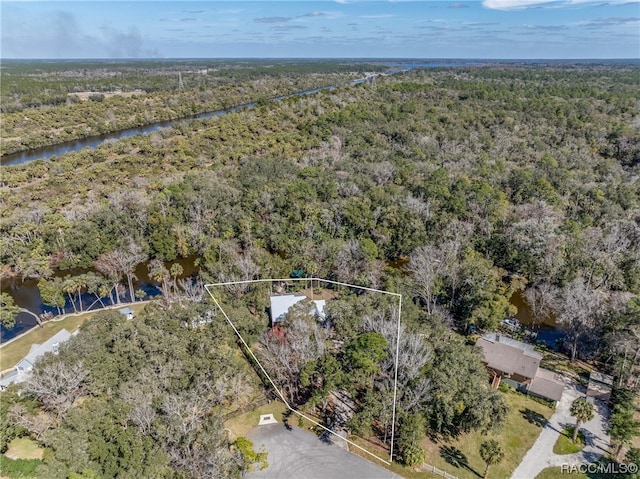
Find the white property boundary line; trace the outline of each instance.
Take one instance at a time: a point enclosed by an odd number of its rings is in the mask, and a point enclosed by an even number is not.
[[[317,426],[347,442],[355,447],[388,465],[390,465],[393,459],[395,427],[398,371],[399,350],[401,307],[402,309],[402,294],[371,288],[319,278],[275,278],[273,279],[265,279],[238,281],[223,282],[204,285],[205,288],[250,355],[265,375],[278,395],[282,400],[287,408],[294,413],[308,420]],[[394,377],[393,402],[391,432],[390,456],[388,461],[365,449],[352,441],[341,436],[303,413],[292,408],[286,400],[283,394],[276,385],[239,332],[210,289],[210,288],[236,284],[262,283],[267,282],[311,281],[311,287],[312,289],[314,280],[332,284],[350,287],[372,292],[380,293],[398,297],[399,302],[398,307],[398,311],[396,345],[396,353]]]

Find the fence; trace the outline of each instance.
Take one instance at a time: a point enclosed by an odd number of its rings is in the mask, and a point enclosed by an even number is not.
[[[422,463],[421,469],[429,472],[432,472],[439,475],[444,477],[446,479],[458,479],[458,477],[450,474],[443,470],[441,470],[437,468],[436,467],[426,463]]]

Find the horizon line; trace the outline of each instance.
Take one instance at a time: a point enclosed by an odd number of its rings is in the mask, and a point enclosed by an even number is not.
[[[35,57],[10,57],[6,58],[0,56],[0,62],[5,61],[156,61],[179,60],[213,60],[217,61],[240,60],[301,60],[324,61],[328,60],[343,61],[347,60],[356,61],[446,61],[454,60],[459,61],[503,61],[507,62],[520,61],[610,61],[640,62],[640,57],[571,57],[559,58],[531,57],[521,58],[515,57],[511,58],[497,57],[372,57],[363,56],[359,57],[307,57],[303,56],[249,57],[129,57]]]

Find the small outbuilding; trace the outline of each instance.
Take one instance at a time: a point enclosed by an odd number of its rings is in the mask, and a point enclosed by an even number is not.
[[[129,320],[133,319],[134,315],[134,310],[130,308],[123,308],[117,311],[121,314],[125,316],[127,320]]]

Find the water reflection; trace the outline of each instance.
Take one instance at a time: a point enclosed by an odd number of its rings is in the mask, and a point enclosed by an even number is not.
[[[556,316],[551,314],[541,322],[534,321],[531,310],[526,302],[522,291],[517,291],[511,297],[510,302],[518,308],[518,312],[516,318],[525,328],[537,333],[536,338],[537,341],[542,341],[550,347],[554,349],[558,349],[558,343],[565,335],[556,320]]]
[[[11,295],[17,305],[38,314],[49,312],[57,315],[57,309],[44,305],[37,285],[39,280],[24,280],[13,278],[2,282],[2,291]],[[36,326],[36,321],[34,317],[25,313],[21,313],[17,316],[15,325],[12,329],[0,325],[0,343],[4,343]],[[161,294],[158,283],[149,277],[147,263],[141,263],[134,272],[137,278],[134,282],[134,290],[142,290],[146,293],[147,298],[157,296]],[[174,262],[180,264],[183,269],[180,278],[190,277],[200,271],[196,263],[198,257],[194,255],[164,264],[169,269]],[[94,295],[85,293],[82,297],[82,302],[85,306],[84,311],[99,310],[102,306]],[[56,271],[54,276],[63,278],[69,275],[77,275],[89,272],[95,272],[95,269],[76,269],[74,270]],[[121,302],[130,302],[128,287],[121,296]],[[73,307],[68,298],[65,307],[65,313],[73,313]],[[109,298],[101,298],[105,305],[109,306],[113,305]]]

